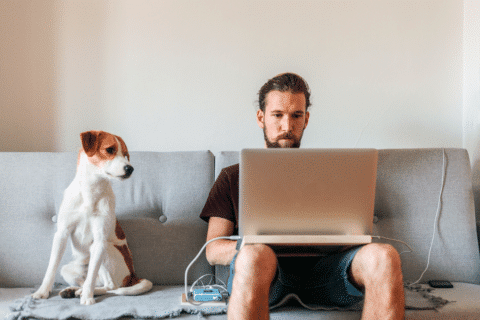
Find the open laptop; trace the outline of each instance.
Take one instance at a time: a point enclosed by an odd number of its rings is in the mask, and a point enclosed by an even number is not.
[[[378,152],[374,149],[243,149],[240,155],[239,235],[243,237],[242,245],[254,243],[262,243],[281,248],[292,246],[346,246],[370,243],[373,223]]]

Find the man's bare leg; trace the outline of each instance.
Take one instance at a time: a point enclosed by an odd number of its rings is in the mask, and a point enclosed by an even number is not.
[[[265,245],[257,244],[259,245],[247,245],[239,252],[235,262],[235,274],[232,289],[232,294],[229,302],[228,311],[228,319],[269,319],[269,309],[268,302],[270,287],[275,275],[277,267],[277,259],[272,249]]]
[[[369,244],[360,249],[353,259],[351,267],[351,274],[353,281],[365,289],[365,298],[362,319],[404,319],[405,305],[403,283],[403,279],[399,254],[392,246],[385,244]]]

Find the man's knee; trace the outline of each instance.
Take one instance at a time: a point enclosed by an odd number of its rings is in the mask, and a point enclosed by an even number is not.
[[[352,263],[352,272],[354,276],[361,284],[365,285],[365,282],[372,281],[387,281],[392,283],[399,282],[403,282],[402,276],[400,256],[395,248],[388,244],[379,244],[370,244],[363,247],[356,255]]]
[[[270,247],[260,244],[254,245],[246,245],[239,252],[235,262],[235,277],[242,278],[247,281],[262,282],[269,285],[274,278],[277,266],[277,262],[276,255]]]

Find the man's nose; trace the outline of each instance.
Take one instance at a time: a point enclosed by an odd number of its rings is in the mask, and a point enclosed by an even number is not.
[[[282,131],[288,132],[293,131],[293,119],[287,116],[285,116],[282,120]]]

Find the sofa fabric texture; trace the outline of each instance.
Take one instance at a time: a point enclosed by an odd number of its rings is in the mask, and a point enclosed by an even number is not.
[[[156,284],[170,285],[183,283],[184,276],[183,272],[205,242],[207,225],[198,218],[214,179],[213,173],[214,158],[212,152],[182,152],[178,153],[132,152],[130,156],[135,170],[131,178],[124,181],[111,181],[116,198],[116,215],[126,235],[129,246],[132,252],[135,270],[139,277],[148,279]],[[31,287],[40,284],[46,270],[56,226],[53,219],[60,206],[64,191],[74,178],[77,158],[76,153],[0,153],[0,164],[7,168],[0,173],[0,188],[2,195],[0,202],[0,211],[5,219],[0,219],[0,255],[3,264],[0,270],[0,287]],[[190,272],[191,279],[195,279],[204,274],[211,273],[211,267],[204,259],[197,262]],[[72,260],[69,244],[62,260],[62,265]],[[56,282],[64,284],[64,281],[57,271]]]
[[[471,171],[468,153],[461,149],[445,149],[445,156],[442,149],[389,149],[379,150],[378,159],[375,211],[376,221],[373,232],[375,235],[407,242],[415,252],[401,254],[404,281],[414,282],[419,279],[426,265],[436,219],[438,204],[443,182],[443,191],[435,237],[430,258],[430,266],[420,282],[437,279],[480,284],[480,267],[478,243],[476,236],[476,230],[471,182]],[[239,152],[226,151],[219,154],[216,159],[216,176],[223,168],[239,162]],[[217,266],[216,275],[223,280],[228,276],[228,269],[222,266]],[[405,245],[392,241],[383,241],[394,245],[399,252],[409,251]]]
[[[428,269],[420,282],[436,279],[450,280],[456,284],[454,290],[437,292],[461,301],[447,305],[436,311],[411,311],[406,318],[419,319],[449,318],[459,314],[466,319],[480,318],[480,308],[465,303],[471,300],[480,302],[480,260],[473,200],[471,171],[468,153],[463,149],[394,149],[379,150],[375,212],[377,218],[373,234],[407,242],[415,252],[401,254],[404,280],[412,282],[417,280],[425,268],[435,225],[435,235]],[[139,277],[150,279],[156,286],[183,287],[185,269],[204,244],[208,225],[199,216],[215,178],[223,167],[238,163],[239,152],[220,152],[216,157],[209,151],[185,152],[130,152],[131,162],[135,170],[131,178],[125,181],[112,181],[115,196],[117,218],[125,232],[133,257],[135,271]],[[0,164],[3,169],[0,173],[0,298],[12,301],[41,283],[48,264],[53,237],[56,230],[55,217],[62,200],[63,192],[74,178],[77,159],[77,153],[0,153]],[[341,311],[315,313],[295,305],[272,312],[272,319],[296,317],[330,319],[359,318],[360,313]],[[189,283],[203,275],[215,272],[220,279],[226,280],[225,267],[210,267],[203,255],[189,271]],[[400,252],[408,250],[405,245],[393,241],[381,240],[392,244]],[[71,260],[71,252],[68,246],[61,265]],[[66,284],[57,271],[56,283]],[[224,314],[210,318],[226,319]]]

